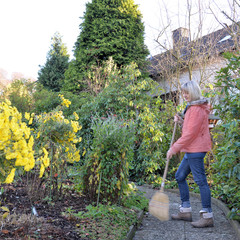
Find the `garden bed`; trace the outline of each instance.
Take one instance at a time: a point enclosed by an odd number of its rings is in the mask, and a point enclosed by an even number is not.
[[[128,226],[124,225],[124,223],[120,221],[125,221],[122,217],[128,216],[130,210],[132,214],[133,210],[121,207],[117,207],[111,206],[106,209],[96,218],[89,216],[75,217],[80,212],[85,213],[89,211],[87,206],[91,206],[90,203],[86,197],[74,191],[73,188],[69,187],[65,189],[61,200],[52,202],[48,200],[31,203],[27,194],[24,182],[19,182],[21,183],[6,185],[2,185],[1,204],[1,215],[3,216],[6,207],[10,210],[8,216],[4,219],[1,220],[1,224],[0,239],[15,239],[22,240],[39,239],[72,240],[77,239],[115,239],[123,239],[120,236],[122,226],[126,231],[126,236],[132,221],[132,225],[137,218],[136,217],[128,218]],[[32,209],[33,205],[36,209],[38,216],[34,215]],[[109,212],[117,215],[111,219]],[[137,216],[137,211],[133,213]],[[119,223],[115,220],[119,218]]]
[[[66,191],[61,200],[53,202],[44,201],[32,203],[36,209],[38,216],[34,216],[32,213],[32,205],[28,197],[24,183],[7,185],[3,186],[3,193],[1,197],[1,206],[9,208],[10,212],[9,216],[3,221],[0,235],[0,239],[79,239],[79,237],[75,230],[76,222],[63,215],[62,213],[71,207],[76,211],[84,211],[89,202],[85,197],[78,194],[71,190]]]

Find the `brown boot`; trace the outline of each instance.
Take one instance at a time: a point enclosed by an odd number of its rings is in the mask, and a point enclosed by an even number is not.
[[[190,208],[186,208],[180,207],[180,211],[176,214],[172,214],[171,216],[172,220],[177,220],[190,221],[191,223],[192,219],[192,210],[190,206]]]
[[[199,220],[195,222],[191,222],[191,225],[196,228],[198,228],[213,227],[214,225],[213,219],[213,215],[212,211],[211,213],[204,212],[200,212],[200,218]]]

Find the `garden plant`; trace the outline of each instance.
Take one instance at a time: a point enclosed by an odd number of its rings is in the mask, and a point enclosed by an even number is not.
[[[148,51],[144,43],[144,27],[141,14],[133,0],[94,0],[86,5],[86,10],[74,50],[74,59],[69,62],[69,56],[59,34],[55,34],[46,62],[39,72],[39,81],[34,82],[24,79],[15,79],[9,87],[4,89],[0,97],[0,203],[1,239],[60,239],[63,235],[65,239],[105,239],[120,240],[125,239],[128,230],[131,225],[137,224],[139,211],[147,211],[148,201],[138,189],[136,185],[150,184],[154,187],[160,186],[173,129],[175,113],[183,110],[184,106],[173,99],[167,98],[167,94],[147,72],[148,63],[147,59]],[[213,106],[214,113],[222,119],[212,131],[214,146],[213,151],[206,156],[208,179],[214,197],[223,201],[230,209],[229,218],[240,221],[240,193],[239,128],[240,54],[225,53],[227,65],[217,73],[216,81],[205,94],[209,97],[217,100]],[[166,187],[176,188],[174,175],[179,162],[179,154],[170,161]],[[190,190],[199,191],[194,185],[190,184]]]

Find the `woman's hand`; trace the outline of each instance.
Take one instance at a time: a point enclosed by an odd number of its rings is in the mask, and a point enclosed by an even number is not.
[[[176,122],[181,125],[182,125],[184,120],[177,114],[174,116],[174,122]]]
[[[167,153],[167,160],[170,160],[174,154],[170,148]]]

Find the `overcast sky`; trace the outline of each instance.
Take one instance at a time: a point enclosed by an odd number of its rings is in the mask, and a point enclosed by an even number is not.
[[[0,7],[1,11],[0,16],[0,70],[5,73],[6,78],[11,78],[12,73],[17,72],[22,73],[25,77],[37,79],[37,74],[39,69],[39,65],[44,65],[46,61],[46,57],[51,45],[51,38],[55,32],[59,32],[63,41],[66,45],[71,56],[74,44],[80,32],[79,27],[81,21],[80,17],[83,17],[85,10],[85,4],[91,0],[0,0]],[[230,23],[226,17],[221,13],[221,9],[231,15],[231,11],[228,4],[234,0],[202,0],[134,0],[138,4],[143,16],[143,20],[145,27],[145,42],[153,56],[161,51],[155,40],[165,27],[167,34],[162,34],[160,41],[171,46],[171,31],[179,27],[188,27],[187,19],[187,2],[191,2],[191,24],[197,30],[200,20],[203,19],[203,35],[216,30],[221,25],[214,19],[217,17],[221,22]],[[211,2],[211,8],[217,16],[213,17],[208,7]],[[199,17],[198,5],[199,1],[201,4],[201,17]],[[194,30],[192,34],[194,37]]]

